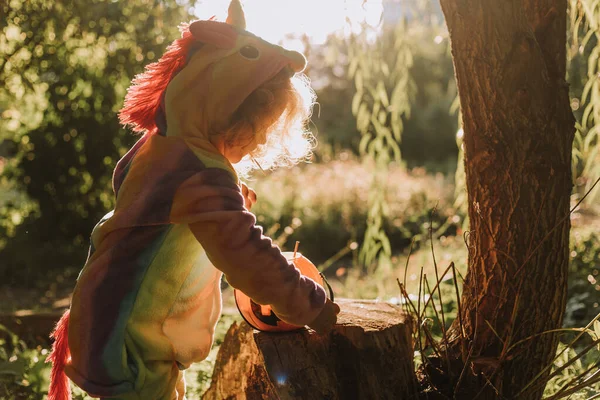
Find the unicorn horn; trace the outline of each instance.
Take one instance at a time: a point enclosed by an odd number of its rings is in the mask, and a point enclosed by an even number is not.
[[[241,4],[239,0],[232,0],[229,6],[228,11],[228,16],[226,20],[227,23],[241,29],[246,30],[246,23],[243,9]]]

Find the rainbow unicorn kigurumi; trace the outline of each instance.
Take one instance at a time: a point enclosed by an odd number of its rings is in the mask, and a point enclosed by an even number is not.
[[[236,167],[257,159],[269,166],[297,162],[310,151],[310,141],[304,129],[313,100],[311,90],[299,75],[307,65],[303,55],[266,42],[246,31],[241,3],[233,0],[226,23],[209,20],[196,21],[182,27],[182,37],[171,44],[161,59],[136,78],[126,97],[119,119],[144,135],[117,164],[112,181],[117,205],[93,229],[88,259],[78,279],[70,308],[58,323],[53,335],[55,342],[49,359],[53,365],[48,399],[70,399],[69,378],[93,397],[128,399],[184,399],[185,392],[184,369],[207,356],[212,345],[214,329],[221,312],[220,278],[225,274],[229,283],[259,304],[269,305],[280,319],[294,325],[311,327],[318,332],[327,332],[333,325],[339,308],[328,300],[322,287],[300,273],[262,233],[249,209],[255,200],[253,192],[239,182]]]

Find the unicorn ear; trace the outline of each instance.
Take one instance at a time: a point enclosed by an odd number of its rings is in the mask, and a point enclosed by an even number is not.
[[[228,16],[226,20],[227,24],[234,26],[243,30],[247,29],[246,28],[246,24],[244,12],[241,4],[239,0],[232,0],[229,6],[228,11]]]
[[[189,29],[196,40],[203,43],[215,45],[217,47],[223,49],[230,49],[235,47],[238,34],[232,26],[220,22],[214,21],[199,20],[191,23]]]

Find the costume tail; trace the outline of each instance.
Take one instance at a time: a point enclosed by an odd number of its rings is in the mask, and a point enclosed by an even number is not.
[[[56,325],[55,329],[50,336],[54,341],[52,351],[45,362],[52,362],[52,366],[48,396],[48,400],[71,400],[71,394],[69,380],[64,372],[64,368],[70,357],[70,353],[68,343],[68,329],[70,312],[67,310]]]

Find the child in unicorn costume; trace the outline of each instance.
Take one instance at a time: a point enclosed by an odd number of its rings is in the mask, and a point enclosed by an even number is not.
[[[127,399],[184,399],[185,393],[184,369],[208,356],[221,309],[220,281],[224,272],[229,283],[259,304],[270,305],[280,320],[299,326],[307,325],[320,333],[328,332],[335,323],[339,307],[327,299],[324,289],[296,269],[262,233],[249,209],[256,199],[254,192],[239,182],[235,167],[254,160],[268,166],[298,161],[311,149],[303,127],[310,114],[314,94],[298,74],[305,70],[305,56],[269,43],[245,31],[244,14],[238,0],[232,1],[226,23],[211,20],[194,22],[182,28],[182,37],[171,44],[161,59],[136,78],[128,93],[119,119],[144,135],[118,163],[112,180],[117,206],[94,227],[88,259],[77,281],[70,309],[56,326],[54,348],[49,360],[53,362],[49,400],[70,399],[69,378],[93,397]]]

